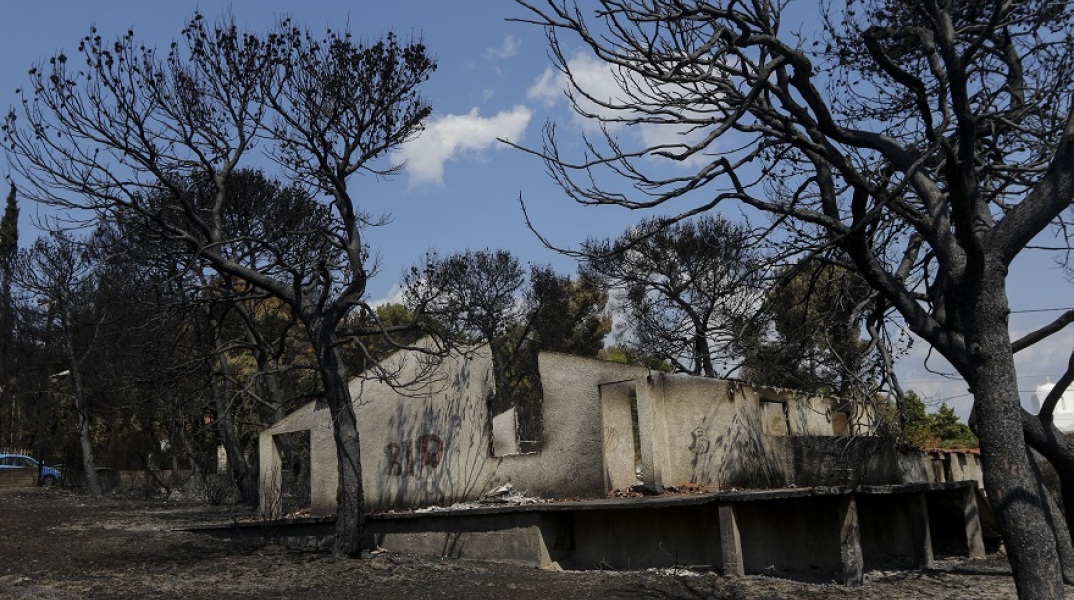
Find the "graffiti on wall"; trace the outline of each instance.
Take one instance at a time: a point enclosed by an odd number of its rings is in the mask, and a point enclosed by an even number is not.
[[[695,454],[695,462],[697,458],[696,455],[697,455],[709,452],[710,443],[707,437],[707,431],[703,428],[696,428],[691,434],[692,438],[692,442],[688,449]]]
[[[392,442],[386,445],[385,450],[387,461],[385,475],[392,476],[410,476],[423,469],[434,469],[439,466],[443,457],[444,449],[443,440],[436,434],[427,434],[418,437],[416,441],[410,440],[405,440],[401,442]]]

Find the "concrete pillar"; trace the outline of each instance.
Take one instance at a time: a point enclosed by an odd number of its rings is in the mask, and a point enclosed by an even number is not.
[[[651,375],[638,381],[636,395],[641,456],[643,473],[642,479],[646,487],[657,493],[663,492],[663,473],[668,454],[667,437],[662,389],[658,387]]]
[[[337,507],[337,493],[339,481],[338,460],[332,426],[330,419],[321,419],[310,428],[311,460],[310,469],[311,497],[311,515],[323,516],[335,514]],[[363,470],[363,482],[368,502],[371,498],[372,487],[369,478],[382,476],[378,469],[380,465],[375,455],[363,454],[365,464]],[[324,407],[324,417],[328,416],[328,410]]]
[[[912,529],[912,536],[914,547],[914,553],[918,568],[926,569],[932,567],[934,563],[934,557],[932,544],[927,502],[926,492],[918,492],[910,495],[908,513]]]
[[[839,509],[838,520],[840,524],[840,545],[844,574],[844,583],[849,586],[861,586],[864,582],[864,569],[863,556],[860,543],[860,532],[856,499],[854,494],[839,498]]]
[[[262,518],[269,519],[279,518],[282,514],[282,462],[271,433],[266,432],[259,435],[259,496],[260,500],[259,513]]]
[[[601,420],[603,436],[603,468],[605,479],[605,491],[629,488],[637,484],[636,463],[635,436],[634,426],[631,415],[631,396],[636,393],[634,383],[629,384],[618,383],[598,386],[601,404]]]
[[[718,516],[720,533],[722,569],[724,575],[740,577],[744,575],[744,562],[741,544],[741,540],[734,505],[728,504],[723,504],[718,506]]]
[[[968,556],[972,558],[982,558],[986,555],[978,508],[976,500],[976,489],[974,485],[962,489],[962,506],[968,552]]]

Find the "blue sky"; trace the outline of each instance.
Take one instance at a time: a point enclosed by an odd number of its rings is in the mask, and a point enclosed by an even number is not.
[[[390,297],[402,271],[432,248],[443,254],[468,248],[506,248],[527,262],[551,263],[564,273],[575,270],[572,261],[546,249],[525,226],[518,202],[520,194],[525,198],[537,227],[557,244],[568,246],[591,236],[613,237],[645,215],[608,207],[584,208],[573,205],[552,183],[539,160],[495,142],[500,136],[529,145],[539,145],[542,126],[548,118],[558,119],[562,131],[583,127],[566,112],[559,81],[550,67],[544,35],[541,29],[507,20],[525,15],[522,8],[509,0],[353,2],[309,0],[300,3],[269,0],[201,3],[115,0],[97,2],[69,1],[7,3],[0,26],[0,106],[15,103],[14,90],[24,84],[28,67],[62,49],[73,49],[92,24],[107,38],[132,30],[148,45],[166,47],[197,8],[211,19],[230,9],[239,24],[257,30],[268,26],[284,14],[316,31],[348,27],[358,38],[374,38],[389,31],[422,39],[438,62],[438,70],[423,90],[435,110],[424,135],[401,151],[408,167],[392,181],[358,181],[365,209],[392,214],[392,224],[370,233],[371,246],[381,258],[380,272],[369,289],[373,299]],[[1029,254],[1018,261],[1012,271],[1012,306],[1016,311],[1070,306],[1070,285],[1047,256]],[[899,365],[906,386],[935,398],[944,398],[965,417],[970,407],[963,383],[946,380],[924,369],[925,346],[918,341]],[[1054,380],[1061,374],[1074,341],[1074,333],[1068,332],[1020,357],[1020,389],[1030,392],[1049,377]],[[1017,337],[1059,315],[1051,312],[1028,312],[1012,315],[1012,329]],[[35,207],[23,205],[22,244],[32,243]],[[598,86],[602,83],[600,69],[594,64],[579,62]],[[929,365],[944,370],[938,358]],[[808,16],[812,3],[801,3]]]

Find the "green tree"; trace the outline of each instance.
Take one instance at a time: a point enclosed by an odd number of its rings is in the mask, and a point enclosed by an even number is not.
[[[975,448],[979,446],[979,442],[970,427],[966,424],[961,422],[952,408],[943,403],[935,414],[930,415],[931,427],[939,439],[942,448]]]
[[[623,348],[614,345],[607,346],[598,352],[597,357],[603,360],[623,364],[628,364],[643,365],[653,370],[661,372],[669,373],[673,372],[673,367],[667,361],[657,357],[640,353],[636,350],[631,348]]]
[[[703,216],[673,223],[665,219],[646,219],[614,240],[589,240],[583,245],[584,269],[611,289],[620,291],[626,327],[618,342],[619,346],[654,356],[675,366],[677,371],[710,377],[728,376],[742,364],[737,345],[759,305],[764,274],[758,253],[751,249],[751,239],[748,231],[719,217]]]
[[[344,348],[344,358],[352,373],[357,375],[403,348],[410,347],[431,332],[443,331],[443,327],[426,315],[417,315],[401,303],[387,303],[376,306],[372,313],[364,312],[353,316],[342,326],[342,333],[348,342]]]
[[[864,281],[853,272],[838,265],[815,259],[787,269],[769,290],[762,310],[741,343],[746,361],[744,371],[746,379],[760,384],[851,397],[867,382],[867,356],[872,346],[861,337],[864,329],[865,311],[870,305],[871,292]]]
[[[900,441],[904,444],[920,448],[954,448],[958,449],[975,448],[979,446],[978,440],[968,425],[961,422],[950,406],[943,402],[935,413],[928,413],[924,401],[911,389],[905,394],[904,405],[905,416]]]
[[[604,346],[604,338],[611,330],[611,320],[606,311],[608,294],[598,281],[583,271],[575,277],[557,274],[549,267],[536,266],[531,268],[529,277],[530,283],[526,296],[528,305],[533,311],[533,327],[535,347],[540,350],[585,356],[596,356]]]
[[[8,414],[6,421],[8,431],[0,430],[0,442],[5,441],[13,444],[16,431],[16,401],[13,388],[15,380],[12,374],[16,373],[15,307],[12,295],[12,272],[18,249],[18,210],[15,185],[11,184],[4,212],[0,222],[0,410],[6,410]]]

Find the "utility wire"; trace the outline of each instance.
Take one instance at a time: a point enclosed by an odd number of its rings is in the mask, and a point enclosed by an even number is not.
[[[1074,310],[1074,308],[1041,308],[1037,309],[1031,309],[1011,310],[1010,313],[1013,314],[1038,313],[1045,312],[1054,312]]]

